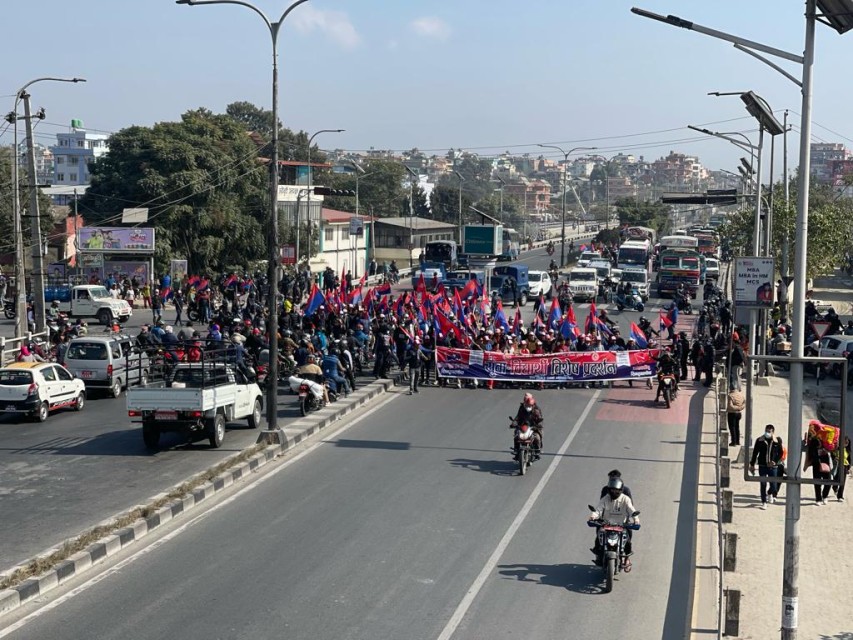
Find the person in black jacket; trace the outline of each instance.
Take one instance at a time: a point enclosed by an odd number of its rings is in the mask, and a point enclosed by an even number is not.
[[[738,389],[740,392],[741,388],[740,374],[742,369],[745,364],[745,355],[742,348],[737,342],[733,342],[729,355],[728,369],[729,371],[729,390]]]
[[[680,380],[687,380],[688,374],[688,362],[690,355],[690,344],[686,332],[682,331],[678,333],[678,350],[677,350],[679,362],[680,376]]]
[[[763,435],[756,439],[750,462],[750,473],[754,474],[757,461],[759,476],[764,477],[778,477],[783,455],[783,446],[782,439],[775,436],[775,427],[771,424],[767,424]],[[775,503],[779,487],[779,483],[769,482],[769,492],[766,487],[768,483],[760,482],[761,508],[765,510],[769,495],[770,503]]]
[[[713,344],[709,337],[703,346],[702,369],[705,375],[705,379],[704,386],[710,387],[713,381],[713,374],[715,358],[715,352]]]

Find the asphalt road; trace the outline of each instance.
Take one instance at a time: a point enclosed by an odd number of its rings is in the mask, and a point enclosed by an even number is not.
[[[0,520],[0,569],[7,569],[116,514],[137,505],[255,443],[257,431],[249,428],[245,421],[230,425],[222,449],[211,449],[205,440],[189,445],[175,434],[164,434],[161,440],[162,450],[153,455],[143,445],[140,425],[131,423],[127,415],[125,394],[118,399],[92,394],[82,412],[56,411],[42,424],[22,420],[16,423],[10,415],[0,416],[0,502],[3,516]],[[284,424],[297,418],[299,412],[289,391],[280,390],[279,417]]]
[[[4,517],[0,519],[0,570],[18,564],[113,515],[141,503],[254,443],[257,432],[242,424],[230,425],[224,447],[218,450],[209,449],[205,441],[186,446],[177,436],[163,435],[163,451],[151,455],[143,446],[139,425],[131,423],[127,416],[124,396],[118,400],[94,394],[82,413],[68,411],[53,413],[46,423],[14,422],[11,416],[0,416],[0,494]],[[298,416],[291,394],[281,391],[278,414],[285,425]],[[610,305],[599,305],[608,310],[626,336],[630,322],[638,320],[640,314],[628,311],[618,312]],[[550,259],[543,248],[524,255],[522,260],[534,268],[546,268]],[[654,322],[661,301],[652,299],[645,315]],[[577,304],[576,311],[578,322],[584,323],[589,305]],[[533,317],[532,303],[522,310],[526,321]],[[133,319],[143,321],[138,313]]]
[[[400,396],[239,497],[206,514],[162,546],[150,547],[131,564],[106,573],[60,602],[61,589],[43,599],[44,609],[4,637],[19,639],[58,637],[137,640],[179,636],[186,640],[218,638],[272,638],[359,640],[598,637],[683,638],[690,595],[701,394],[686,386],[671,410],[652,405],[650,391],[619,386],[612,389],[536,391],[546,416],[545,454],[526,477],[517,476],[508,449],[512,441],[505,417],[516,410],[521,390],[472,391],[429,388],[414,397]],[[610,469],[620,468],[643,514],[643,529],[635,534],[634,571],[620,576],[611,595],[601,593],[601,573],[591,563],[592,530],[586,527],[587,503],[594,503]]]

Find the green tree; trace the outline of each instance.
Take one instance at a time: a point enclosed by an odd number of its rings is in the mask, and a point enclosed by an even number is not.
[[[266,168],[257,162],[258,149],[246,133],[245,127],[228,115],[215,115],[204,108],[184,113],[180,122],[163,122],[150,127],[132,126],[113,134],[108,141],[110,151],[92,164],[91,187],[79,204],[91,224],[110,224],[120,218],[121,209],[128,206],[149,207],[149,224],[157,229],[156,263],[158,269],[166,269],[170,258],[186,258],[192,271],[213,270],[266,257],[265,223],[267,219],[268,185]]]
[[[844,254],[851,249],[851,235],[853,231],[853,200],[845,197],[839,197],[831,186],[813,183],[809,195],[809,222],[806,267],[808,278],[829,273],[839,265]],[[781,259],[783,250],[787,245],[789,269],[793,269],[794,264],[797,179],[792,177],[790,184],[790,207],[785,205],[784,186],[779,184],[774,187],[773,199],[771,245],[772,254],[777,257],[777,269],[781,271]],[[752,205],[730,214],[720,231],[721,236],[729,243],[736,255],[753,255],[755,210]]]
[[[0,254],[14,254],[15,250],[14,213],[14,193],[12,175],[12,163],[14,159],[13,147],[0,147]],[[23,167],[19,167],[18,175],[19,189],[19,198],[24,241],[24,252],[27,257],[31,256],[30,223],[29,174]],[[52,213],[52,206],[49,197],[39,191],[39,202],[40,224],[43,237],[47,237],[53,229]]]
[[[272,137],[272,112],[245,101],[237,101],[226,106],[226,114],[244,127],[248,131],[256,133],[268,144],[262,148],[260,155],[270,156],[270,149],[269,144]],[[297,132],[284,127],[279,120],[279,149],[280,159],[294,161],[307,161],[308,157],[307,151],[308,147],[309,134],[301,130]],[[326,156],[315,143],[311,150],[311,163],[321,163],[326,161]]]
[[[648,227],[656,230],[659,234],[663,233],[668,229],[670,222],[671,208],[667,205],[660,203],[642,201],[638,203],[635,199],[625,198],[616,200],[615,204],[620,223],[624,224]]]

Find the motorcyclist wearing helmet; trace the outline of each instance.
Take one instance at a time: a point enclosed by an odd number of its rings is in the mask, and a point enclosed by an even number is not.
[[[534,461],[540,459],[541,444],[538,436],[528,421],[523,421],[519,422],[514,422],[509,427],[514,430],[514,442],[513,446],[514,460],[518,461],[520,445],[523,442],[530,442],[534,457]]]
[[[622,526],[626,523],[632,524],[637,522],[637,518],[633,515],[636,510],[631,498],[624,491],[624,484],[620,477],[612,477],[608,482],[606,495],[600,499],[596,508],[589,516],[590,520],[601,520],[610,524]],[[601,550],[596,532],[594,547],[589,550],[595,555],[596,565],[598,562],[599,554]],[[632,542],[630,536],[625,546],[625,555],[632,555]]]
[[[674,376],[674,385],[676,392],[678,388],[678,365],[668,349],[663,349],[657,361],[658,365],[658,380],[659,382],[656,393],[655,402],[659,401],[660,396],[663,390],[662,377],[668,375]]]
[[[542,448],[543,436],[543,430],[544,416],[533,395],[529,393],[525,393],[522,403],[520,405],[515,418],[515,422],[520,425],[524,423],[528,424],[532,428],[538,439],[538,445],[535,460],[539,457],[538,449]]]
[[[647,337],[650,337],[651,335],[660,336],[659,331],[655,330],[652,326],[650,322],[645,316],[641,316],[638,322],[639,327]]]

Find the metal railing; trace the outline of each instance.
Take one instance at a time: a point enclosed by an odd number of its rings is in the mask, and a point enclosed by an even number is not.
[[[25,336],[18,338],[10,338],[0,337],[0,366],[4,367],[15,361],[21,346],[29,343],[33,341],[40,342],[47,342],[48,338],[48,331],[34,333],[28,331]]]

